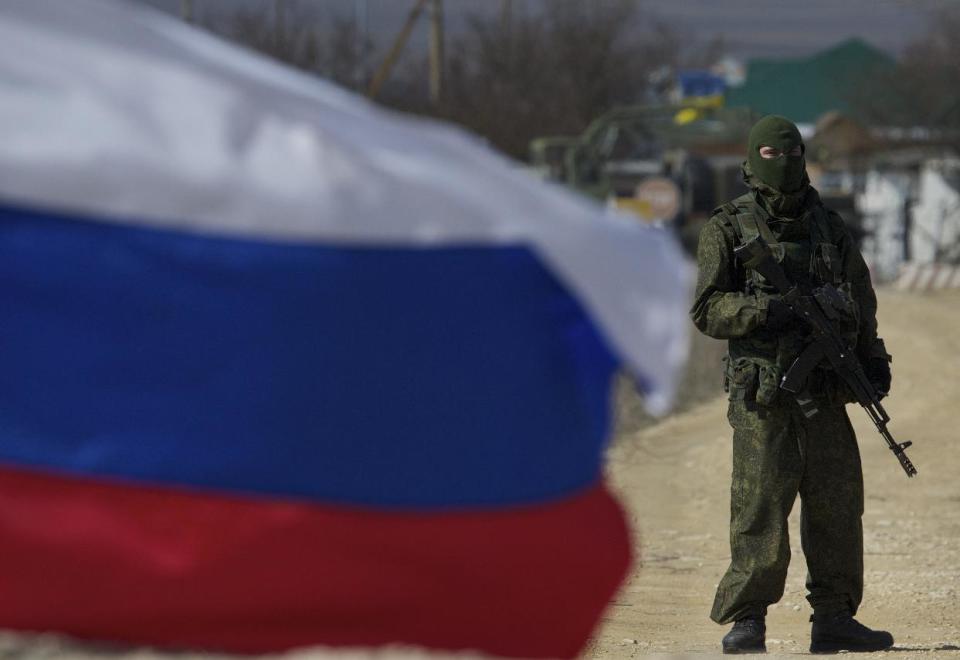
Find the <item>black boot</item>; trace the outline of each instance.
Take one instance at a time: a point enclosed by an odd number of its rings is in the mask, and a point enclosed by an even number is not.
[[[766,653],[765,640],[765,618],[750,616],[736,621],[732,629],[723,637],[722,644],[723,654],[760,653]]]
[[[876,631],[869,628],[856,621],[849,613],[828,615],[815,615],[811,617],[812,625],[810,653],[834,653],[842,650],[867,652],[884,650],[891,647],[894,642],[892,635],[885,631]]]

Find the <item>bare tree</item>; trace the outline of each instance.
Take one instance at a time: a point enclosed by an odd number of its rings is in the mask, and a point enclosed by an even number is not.
[[[499,12],[470,17],[466,31],[447,36],[443,94],[438,103],[430,101],[426,53],[409,48],[378,96],[378,101],[409,112],[434,115],[459,123],[486,137],[496,146],[517,158],[526,158],[531,139],[543,135],[576,134],[584,130],[591,121],[616,105],[657,100],[655,71],[670,77],[684,52],[684,41],[670,27],[641,12],[639,0],[549,0],[539,12],[513,11],[508,1]],[[363,35],[355,17],[322,17],[316,4],[286,0],[282,4],[264,3],[256,10],[237,10],[219,31],[259,51],[359,91],[365,81],[357,73],[373,52],[373,45]]]
[[[918,112],[917,120],[927,126],[960,128],[960,42],[957,38],[960,28],[960,7],[954,5],[937,13],[926,36],[915,42],[906,50],[898,74],[902,83],[909,91],[912,104]]]
[[[329,78],[341,85],[355,89],[362,89],[366,83],[364,67],[374,50],[372,42],[362,31],[354,16],[347,17],[341,16],[323,17],[309,5],[291,0],[277,4],[273,12],[265,6],[254,9],[241,9],[232,14],[223,26],[217,29],[231,39],[298,68]]]
[[[932,15],[927,33],[909,45],[895,67],[878,72],[854,91],[852,107],[869,122],[880,125],[897,126],[915,126],[936,129],[960,130],[960,41],[956,37],[960,28],[960,7],[950,6]]]
[[[665,25],[643,20],[637,0],[552,0],[542,12],[526,15],[472,17],[466,32],[453,38],[449,44],[445,96],[439,107],[431,109],[417,93],[391,94],[383,99],[408,111],[434,113],[471,128],[508,153],[525,158],[531,138],[542,135],[579,133],[598,116],[615,105],[644,100],[652,70],[675,63],[679,45]],[[407,91],[417,88],[420,83],[407,80]]]

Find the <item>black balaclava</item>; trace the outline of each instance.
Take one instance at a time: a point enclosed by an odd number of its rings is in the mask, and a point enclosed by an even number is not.
[[[748,139],[748,158],[744,170],[748,185],[760,192],[767,204],[776,215],[790,214],[799,208],[806,194],[809,183],[806,173],[804,156],[788,156],[789,151],[799,146],[804,150],[802,138],[796,125],[784,117],[773,115],[768,115],[757,122],[751,130]],[[760,146],[774,147],[783,154],[777,158],[765,159],[760,156]]]
[[[800,189],[805,167],[804,157],[785,155],[798,146],[803,147],[803,142],[797,127],[786,118],[774,115],[768,115],[756,123],[749,134],[749,150],[748,161],[754,174],[771,187],[783,193],[793,193]],[[773,159],[763,159],[759,153],[761,145],[778,149],[784,155]]]

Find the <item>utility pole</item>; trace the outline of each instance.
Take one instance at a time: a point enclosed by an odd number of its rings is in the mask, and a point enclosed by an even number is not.
[[[512,0],[501,0],[500,21],[501,30],[505,36],[508,36],[512,30]]]
[[[426,4],[427,0],[417,0],[390,51],[374,76],[368,88],[368,96],[373,100],[377,95],[382,85],[388,77],[393,66],[401,53],[420,14]]]
[[[367,46],[369,39],[369,10],[367,0],[354,0],[354,16],[356,36],[355,50],[356,58],[356,69],[354,75],[356,89],[362,89],[366,86],[368,77]]]
[[[505,52],[506,59],[509,63],[513,61],[513,50],[514,46],[513,31],[513,9],[512,0],[501,0],[500,13],[500,31],[499,40]]]
[[[181,17],[184,21],[188,23],[192,23],[194,19],[193,4],[193,0],[181,0]]]
[[[282,54],[282,49],[285,37],[285,13],[284,0],[275,0],[274,7],[274,38],[275,52],[278,56]]]
[[[439,103],[442,94],[444,53],[443,14],[443,7],[442,0],[431,0],[431,22],[429,44],[429,93],[431,103],[435,106]]]

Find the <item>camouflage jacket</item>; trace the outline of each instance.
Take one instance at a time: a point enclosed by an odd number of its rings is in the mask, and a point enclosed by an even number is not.
[[[765,210],[754,191],[718,208],[701,232],[698,250],[698,278],[691,315],[696,327],[710,337],[729,340],[728,375],[748,362],[757,369],[769,371],[768,377],[775,382],[804,346],[805,330],[800,322],[791,330],[775,334],[765,327],[768,304],[775,291],[759,285],[735,258],[733,250],[739,243],[739,226],[734,217],[737,204],[765,217],[772,234],[780,244],[782,263],[793,282],[816,285],[829,281],[843,284],[858,309],[857,319],[853,320],[852,337],[862,362],[873,357],[890,358],[877,334],[876,310],[877,304],[868,269],[839,215],[823,207],[815,190],[810,188],[795,219],[776,218]],[[829,237],[820,237],[817,228],[826,224]],[[815,220],[815,213],[820,213],[821,220]]]

